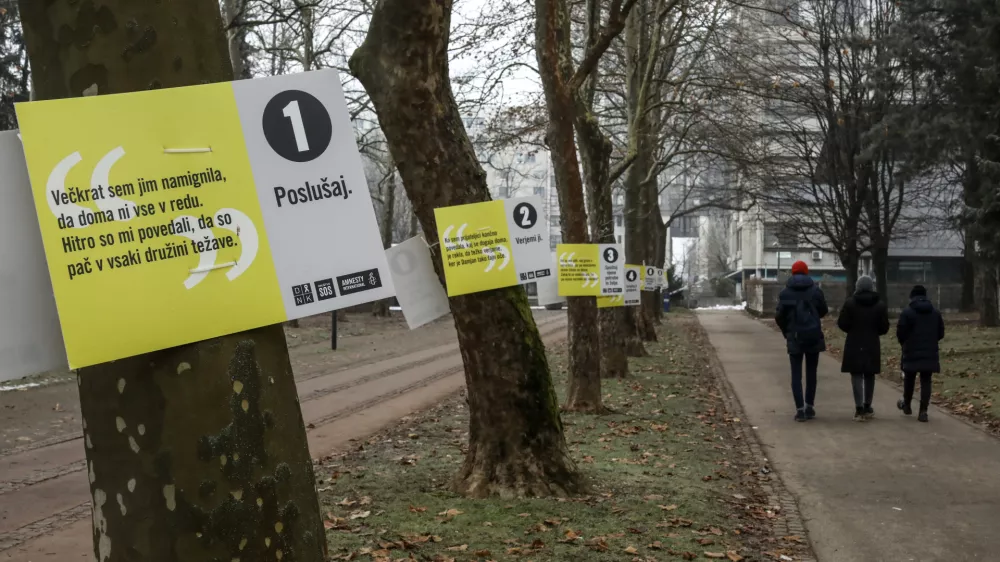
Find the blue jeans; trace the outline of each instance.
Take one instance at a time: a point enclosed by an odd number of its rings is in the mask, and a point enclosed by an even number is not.
[[[797,409],[801,410],[807,405],[814,405],[817,383],[817,376],[819,353],[808,353],[804,354],[789,354],[791,365],[791,383],[793,395]],[[805,359],[806,380],[805,397],[803,400],[802,376],[803,371],[803,359]]]

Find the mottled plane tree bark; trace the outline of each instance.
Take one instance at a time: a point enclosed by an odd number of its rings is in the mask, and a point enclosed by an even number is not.
[[[314,485],[313,469],[282,326],[272,326],[86,368],[78,372],[88,475],[92,494],[94,551],[98,562],[207,562],[216,560],[320,562],[326,558],[326,542]],[[126,0],[20,0],[20,5],[37,99],[69,98],[89,94],[101,95],[232,80],[233,72],[217,1],[138,2]]]
[[[457,492],[474,497],[496,496],[507,497],[566,495],[581,491],[582,481],[568,453],[546,355],[523,288],[519,286],[451,298],[451,307],[464,363],[470,413],[469,450],[454,485]],[[448,53],[452,1],[448,0],[382,0],[375,8],[366,39],[349,60],[352,73],[359,78],[371,98],[403,184],[429,243],[438,243],[434,208],[491,200],[484,173],[464,128],[449,80]],[[434,261],[440,277],[442,267],[439,253]]]

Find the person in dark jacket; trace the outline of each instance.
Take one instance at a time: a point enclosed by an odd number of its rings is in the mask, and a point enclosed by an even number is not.
[[[945,328],[942,316],[927,297],[926,287],[918,285],[911,290],[909,306],[901,313],[897,326],[897,338],[902,347],[902,368],[904,375],[904,396],[896,405],[907,415],[912,415],[911,403],[915,387],[916,378],[919,372],[921,384],[920,407],[918,418],[920,422],[928,422],[928,410],[932,389],[932,374],[940,372],[939,342],[945,337]]]
[[[857,281],[854,295],[848,298],[841,310],[838,320],[838,327],[847,334],[842,361],[842,373],[851,373],[851,380],[856,409],[855,420],[860,421],[871,419],[874,415],[872,404],[876,374],[881,372],[880,336],[887,334],[890,328],[887,306],[876,291],[873,280],[867,276],[862,276]]]
[[[819,353],[827,349],[822,329],[821,319],[828,314],[828,307],[823,292],[808,274],[808,265],[801,261],[796,261],[792,267],[792,276],[780,294],[775,318],[786,340],[791,366],[791,385],[796,408],[795,421],[804,421],[816,417],[814,403],[816,394]],[[806,387],[804,397],[802,385],[803,360],[805,360]]]

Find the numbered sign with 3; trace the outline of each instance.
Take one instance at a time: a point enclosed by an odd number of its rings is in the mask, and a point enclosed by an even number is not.
[[[124,94],[26,103],[17,106],[37,214],[70,365],[81,367],[393,296],[393,289],[361,161],[337,72],[327,70],[280,77]]]
[[[531,282],[552,276],[547,223],[543,218],[541,198],[533,196],[434,209],[449,297]]]
[[[557,248],[557,264],[559,284],[559,295],[564,296],[607,296],[622,297],[624,293],[625,271],[623,254],[620,246],[612,244],[559,244]],[[625,304],[618,299],[613,302],[618,306]]]

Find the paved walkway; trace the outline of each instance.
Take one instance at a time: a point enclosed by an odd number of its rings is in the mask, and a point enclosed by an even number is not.
[[[781,335],[760,322],[738,313],[707,312],[699,314],[739,399],[763,443],[765,453],[799,503],[811,539],[820,562],[915,562],[1000,560],[1000,442],[931,406],[929,425],[901,415],[895,406],[899,391],[885,383],[878,383],[873,406],[878,419],[864,424],[852,422],[854,407],[848,375],[840,374],[838,360],[826,354],[821,358],[816,406],[818,417],[806,423],[795,423],[787,355]]]

